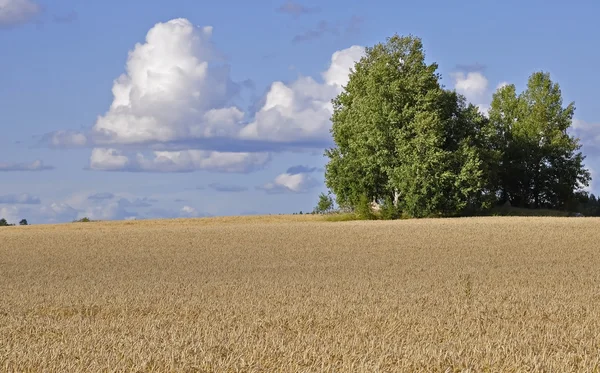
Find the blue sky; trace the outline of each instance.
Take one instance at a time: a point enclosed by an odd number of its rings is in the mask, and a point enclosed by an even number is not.
[[[323,150],[329,140],[329,102],[345,83],[350,65],[361,56],[363,47],[372,45],[395,33],[422,37],[429,61],[437,61],[445,85],[458,91],[485,111],[497,86],[507,81],[522,89],[529,75],[536,70],[548,71],[561,86],[565,104],[574,100],[577,108],[573,132],[582,137],[588,168],[597,169],[600,115],[597,99],[600,30],[595,26],[600,5],[590,0],[570,5],[557,1],[451,2],[343,1],[199,1],[195,0],[147,1],[0,0],[0,149],[0,215],[14,222],[26,217],[31,223],[63,222],[86,216],[97,219],[116,219],[268,213],[288,213],[311,210],[323,188]]]

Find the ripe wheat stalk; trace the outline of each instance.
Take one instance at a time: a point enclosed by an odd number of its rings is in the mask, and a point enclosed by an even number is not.
[[[600,317],[598,219],[534,218],[482,218],[324,223],[319,216],[295,216],[72,224],[0,228],[0,372],[419,372],[543,372],[600,371]]]

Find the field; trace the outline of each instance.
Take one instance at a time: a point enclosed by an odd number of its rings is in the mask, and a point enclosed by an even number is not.
[[[318,216],[263,217],[92,223],[0,228],[0,372],[12,372],[415,372],[547,372],[600,371],[600,219],[502,217],[389,221],[325,222]]]

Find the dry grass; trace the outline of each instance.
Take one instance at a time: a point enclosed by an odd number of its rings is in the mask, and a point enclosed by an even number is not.
[[[374,372],[398,371],[457,372],[461,371],[532,372],[600,371],[600,219],[551,218],[483,218],[323,223],[318,216],[268,217],[74,224],[0,228],[0,372],[123,372],[127,371],[228,372]]]

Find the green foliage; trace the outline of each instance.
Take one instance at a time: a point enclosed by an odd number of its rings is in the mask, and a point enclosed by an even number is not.
[[[362,220],[359,216],[354,213],[338,213],[334,214],[326,215],[325,219],[326,221],[335,222],[347,221]]]
[[[7,221],[6,219],[2,218],[0,220],[0,226],[8,226],[10,225]]]
[[[373,210],[371,206],[371,202],[367,196],[362,195],[359,199],[354,212],[357,217],[362,220],[373,220],[377,219],[377,217]]]
[[[542,72],[536,72],[529,78],[526,90],[517,96],[514,84],[501,89],[494,95],[490,112],[490,120],[499,135],[503,149],[497,183],[501,202],[508,200],[513,206],[535,208],[567,209],[567,203],[591,181],[590,172],[583,165],[584,157],[580,151],[579,140],[569,135],[567,131],[571,126],[575,108],[573,102],[563,108],[560,86],[550,80],[550,75]]]
[[[333,209],[333,200],[331,196],[327,194],[323,193],[322,192],[319,196],[319,200],[316,207],[315,206],[314,212],[319,214],[323,214],[331,212]]]
[[[482,202],[482,188],[486,185],[483,158],[477,146],[481,128],[488,123],[474,107],[465,105],[464,98],[441,87],[436,64],[426,64],[421,39],[412,36],[402,37],[396,35],[386,41],[366,50],[366,56],[356,64],[345,90],[333,101],[332,134],[336,146],[324,152],[329,159],[325,174],[327,186],[334,192],[339,203],[359,208],[362,196],[377,200],[392,196],[396,190],[401,194],[400,206],[408,216],[421,217],[440,212],[453,212]]]
[[[582,214],[585,216],[600,216],[600,198],[598,198],[593,194],[589,194],[589,196],[587,192],[577,192],[574,197],[569,201],[568,206],[568,210],[572,212],[577,212]]]
[[[19,225],[24,226],[28,225],[28,223],[26,219],[22,219],[19,223]]]
[[[78,220],[72,221],[76,223],[80,223],[91,222],[91,220],[87,217],[83,217],[85,218],[82,218]]]
[[[494,95],[488,119],[462,96],[441,86],[436,63],[426,64],[421,39],[412,36],[402,37],[396,35],[366,50],[365,56],[353,67],[345,90],[333,100],[332,135],[335,146],[324,152],[329,159],[325,174],[326,185],[335,194],[338,205],[352,208],[361,218],[372,218],[365,201],[379,200],[388,201],[397,191],[400,196],[397,207],[407,217],[459,216],[479,214],[507,201],[516,207],[567,210],[591,178],[584,166],[579,141],[568,134],[575,108],[573,103],[563,107],[560,88],[547,73],[539,72],[532,74],[523,93],[517,94],[514,84],[500,88]],[[399,214],[387,208],[381,213],[384,219]]]
[[[525,208],[506,206],[498,206],[493,208],[487,212],[488,215],[497,216],[535,216],[558,217],[567,217],[573,215],[566,211],[547,209],[541,209]]]
[[[386,197],[383,202],[380,208],[380,218],[384,220],[391,220],[398,219],[402,216],[402,212],[399,207],[395,206],[391,197]]]

